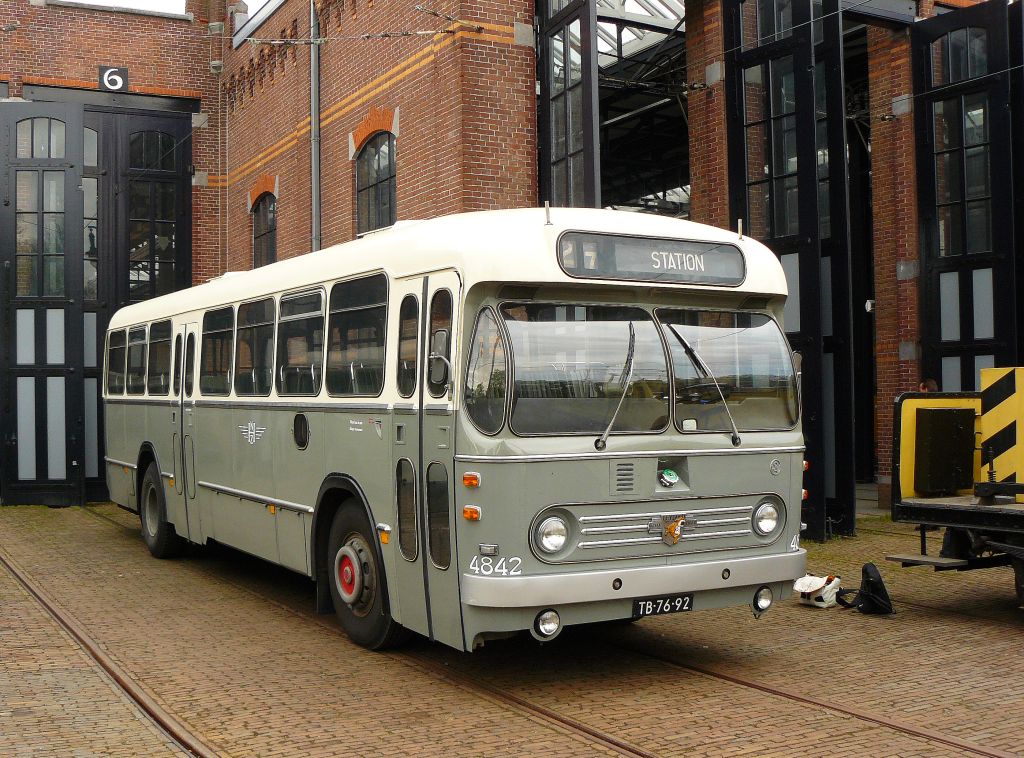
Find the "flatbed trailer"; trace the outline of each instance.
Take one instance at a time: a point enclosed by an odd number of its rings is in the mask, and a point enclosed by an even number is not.
[[[1024,482],[1024,436],[1018,441],[1018,428],[1024,434],[1024,368],[983,369],[981,392],[932,393],[914,392],[903,394],[895,400],[891,513],[893,521],[916,524],[920,533],[920,554],[898,554],[885,557],[906,567],[930,566],[937,571],[962,571],[1011,565],[1014,569],[1014,582],[1018,602],[1024,605]],[[928,534],[942,530],[942,548],[928,552]]]

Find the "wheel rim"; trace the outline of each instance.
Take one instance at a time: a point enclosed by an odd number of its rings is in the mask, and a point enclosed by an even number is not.
[[[156,538],[159,522],[159,507],[156,490],[151,484],[146,487],[144,510],[144,524],[147,534],[151,537]]]
[[[376,586],[374,561],[370,547],[360,534],[352,534],[336,555],[334,575],[339,595],[356,616],[365,616],[373,606]]]

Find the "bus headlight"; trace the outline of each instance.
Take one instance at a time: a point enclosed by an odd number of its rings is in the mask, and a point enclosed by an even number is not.
[[[752,524],[756,533],[762,536],[767,536],[776,530],[780,522],[780,514],[779,507],[775,502],[769,501],[764,501],[755,510],[752,519]]]
[[[537,546],[546,553],[555,553],[562,549],[567,541],[569,529],[565,521],[557,516],[550,516],[542,521],[536,530],[535,539]]]

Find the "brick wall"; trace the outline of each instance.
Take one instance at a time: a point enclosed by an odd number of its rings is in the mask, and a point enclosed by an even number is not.
[[[0,0],[0,19],[20,23],[14,32],[0,33],[0,78],[10,82],[10,96],[21,96],[24,84],[33,84],[96,90],[99,65],[128,66],[131,93],[199,98],[210,123],[193,134],[193,161],[198,171],[218,173],[218,134],[220,127],[216,79],[209,73],[209,60],[219,56],[220,39],[207,37],[206,17],[210,7],[223,7],[223,0],[188,0],[187,11],[194,15],[195,22],[156,16],[55,6],[32,6],[25,0]],[[218,231],[219,193],[212,187],[196,187],[193,191],[193,279],[200,282],[220,271]]]
[[[897,280],[897,265],[904,261],[916,264],[919,258],[914,125],[913,111],[890,119],[894,98],[912,93],[909,31],[869,26],[868,37],[870,111],[872,120],[872,195],[876,349],[876,389],[875,426],[879,480],[879,503],[888,503],[890,490],[892,419],[893,401],[899,393],[916,388],[920,379],[919,346],[919,278]]]
[[[350,136],[364,125],[372,108],[396,113],[397,216],[399,220],[431,217],[455,212],[536,204],[535,61],[532,46],[515,45],[514,22],[532,24],[533,4],[528,0],[450,3],[430,6],[467,23],[458,25],[414,10],[415,0],[388,3],[371,0],[328,0],[319,3],[321,26],[321,106],[322,246],[352,240],[356,232],[354,163],[350,154]],[[247,196],[261,175],[278,179],[278,259],[306,253],[311,247],[309,93],[309,47],[243,46],[227,53],[222,88],[227,110],[227,171],[221,182],[226,188],[227,270],[243,270],[253,265]],[[308,4],[303,0],[288,0],[252,35],[261,38],[309,35]],[[452,33],[359,40],[362,34],[450,29]]]
[[[727,161],[725,84],[724,79],[706,89],[689,93],[688,106],[691,184],[691,220],[726,228],[732,226],[729,219]],[[704,82],[706,67],[715,62],[722,62],[724,71],[724,44],[721,0],[690,0],[687,4],[686,50],[687,64],[687,82]]]

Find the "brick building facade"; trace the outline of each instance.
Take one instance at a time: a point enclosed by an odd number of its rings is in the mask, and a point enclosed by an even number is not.
[[[1022,89],[1007,71],[1021,58],[1020,4],[881,0],[795,4],[769,0],[690,0],[685,8],[672,0],[625,5],[617,0],[462,0],[419,9],[414,1],[318,0],[314,35],[308,0],[226,5],[224,0],[188,0],[178,15],[102,10],[65,0],[0,0],[0,79],[7,94],[5,129],[44,103],[73,103],[116,135],[103,145],[130,152],[131,119],[180,116],[189,122],[173,139],[186,154],[174,168],[188,186],[188,208],[178,207],[177,287],[254,266],[254,237],[273,231],[273,258],[282,259],[352,239],[360,232],[359,158],[380,134],[391,135],[394,194],[386,211],[400,220],[482,209],[551,204],[587,204],[672,213],[719,226],[744,229],[776,249],[792,278],[791,337],[817,378],[804,380],[811,449],[822,453],[812,476],[811,532],[852,532],[853,481],[877,481],[883,503],[889,490],[892,399],[927,375],[945,380],[946,389],[968,389],[976,366],[1017,361],[1019,337],[984,282],[1016,282],[1017,239],[989,221],[989,247],[972,251],[984,209],[991,218],[1022,172],[1017,166],[1009,188],[988,180],[951,200],[934,174],[953,159],[977,180],[978,150],[1002,151],[995,138],[1021,129],[1021,117],[998,133],[1001,93]],[[101,191],[98,234],[109,250],[109,296],[83,300],[100,334],[112,309],[159,283],[162,218],[152,217],[148,243],[133,236],[142,223],[120,199],[139,179],[131,165],[124,172],[95,172]],[[23,467],[5,466],[3,499],[72,501],[100,492],[102,475],[72,477],[75,457],[69,442],[66,467],[50,465],[62,452],[39,439],[36,456],[17,458],[16,443],[4,442]],[[981,142],[942,149],[928,136],[936,105],[952,91],[966,116],[981,90],[994,106],[983,115],[995,125]],[[25,363],[11,344],[1,366],[6,417],[18,417],[17,381],[35,381],[36,421],[46,428],[45,382],[73,376],[74,364]],[[2,305],[6,324],[33,321],[39,341],[53,307],[43,296],[20,318],[18,297],[7,294]],[[104,93],[97,74],[103,65],[128,68],[128,87]],[[987,69],[954,75],[962,26],[971,62],[983,51]],[[319,54],[319,143],[311,110],[312,56]],[[948,255],[952,228],[975,257]],[[315,218],[312,172],[319,144],[319,219]],[[5,231],[3,260],[17,261],[15,237]],[[748,106],[755,91],[767,98],[757,119]],[[10,182],[21,165],[12,151],[4,168]],[[71,305],[65,334],[77,334],[78,311]],[[776,93],[772,77],[785,65],[793,68]],[[72,404],[65,417],[90,416]],[[145,248],[154,262],[136,261]]]

